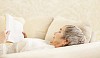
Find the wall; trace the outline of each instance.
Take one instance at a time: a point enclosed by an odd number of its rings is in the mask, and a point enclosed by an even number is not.
[[[36,16],[62,16],[70,19],[77,20],[81,20],[85,22],[87,22],[91,24],[93,29],[98,36],[96,36],[99,40],[100,36],[100,26],[99,28],[100,24],[100,5],[99,7],[100,3],[99,4],[100,0],[0,0],[0,15],[4,15],[5,13],[9,13],[15,16],[20,16],[25,18],[26,19],[31,19]]]

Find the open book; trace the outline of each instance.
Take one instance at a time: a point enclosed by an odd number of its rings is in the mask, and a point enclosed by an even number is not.
[[[6,31],[9,31],[10,32],[7,38],[7,41],[14,42],[15,43],[21,41],[24,37],[23,33],[22,35],[23,30],[23,26],[24,24],[19,21],[15,19],[16,18],[8,14],[6,14]]]

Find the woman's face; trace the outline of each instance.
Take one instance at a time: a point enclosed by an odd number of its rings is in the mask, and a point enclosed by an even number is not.
[[[54,35],[53,40],[50,42],[52,46],[53,44],[55,47],[59,47],[63,46],[63,45],[66,41],[67,40],[63,39],[63,34],[65,31],[65,26],[61,28],[60,29],[59,31],[54,33]]]

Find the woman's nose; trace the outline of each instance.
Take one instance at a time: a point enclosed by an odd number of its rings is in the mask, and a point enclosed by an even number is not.
[[[49,42],[52,43],[52,42],[53,41]]]
[[[53,41],[51,41],[50,44],[51,46],[53,43]]]

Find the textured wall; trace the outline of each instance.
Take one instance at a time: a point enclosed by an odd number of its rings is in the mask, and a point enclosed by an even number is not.
[[[0,15],[4,15],[5,13],[9,13],[16,16],[21,16],[25,18],[26,19],[31,19],[35,16],[61,16],[71,19],[77,20],[81,20],[86,22],[91,23],[92,27],[93,25],[93,30],[97,32],[95,33],[99,36],[96,36],[100,38],[99,34],[100,36],[100,0],[0,0]]]

